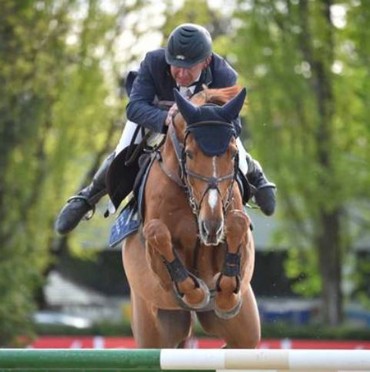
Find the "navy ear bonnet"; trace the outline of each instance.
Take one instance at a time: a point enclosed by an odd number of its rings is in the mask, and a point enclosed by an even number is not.
[[[239,113],[245,100],[246,92],[245,87],[240,93],[223,106],[208,104],[199,107],[194,105],[189,101],[184,98],[175,89],[175,100],[179,109],[187,124],[187,133],[192,133],[202,152],[209,156],[215,156],[225,154],[232,136],[236,137],[240,134]]]
[[[208,156],[215,156],[224,154],[228,148],[230,141],[232,136],[236,137],[234,126],[232,124],[223,122],[199,122],[201,123],[189,125],[187,128],[187,133],[192,133],[198,145],[203,153]]]

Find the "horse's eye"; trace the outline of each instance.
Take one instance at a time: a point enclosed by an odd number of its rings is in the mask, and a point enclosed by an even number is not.
[[[185,152],[186,156],[190,159],[193,159],[193,154],[190,150],[186,150]]]

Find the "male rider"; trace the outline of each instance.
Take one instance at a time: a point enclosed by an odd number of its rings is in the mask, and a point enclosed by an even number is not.
[[[172,113],[168,111],[169,107],[157,103],[174,101],[173,89],[178,89],[181,95],[194,94],[201,90],[204,84],[210,88],[221,88],[236,85],[237,73],[225,60],[212,51],[212,40],[208,30],[198,25],[188,23],[176,27],[170,34],[166,48],[161,48],[147,53],[133,81],[129,81],[129,102],[126,109],[127,121],[120,140],[114,152],[107,157],[94,176],[91,184],[80,191],[77,195],[70,198],[59,214],[55,224],[56,231],[60,234],[66,234],[73,230],[87,213],[94,208],[96,204],[107,192],[106,176],[109,166],[118,155],[127,149],[133,139],[134,134],[138,126],[155,135],[165,134]],[[272,215],[275,209],[275,186],[267,180],[259,163],[253,159],[245,150],[238,138],[239,160],[239,167],[256,190],[254,197],[257,204],[265,215]],[[126,194],[131,191],[134,177],[132,169],[126,168],[124,178]],[[141,139],[140,134],[134,139],[136,143]]]

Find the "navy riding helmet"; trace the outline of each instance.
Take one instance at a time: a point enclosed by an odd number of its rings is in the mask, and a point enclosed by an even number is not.
[[[194,24],[187,23],[180,25],[173,30],[169,37],[165,52],[166,62],[170,65],[178,67],[188,68],[201,62],[211,55],[212,51],[212,39],[208,31],[204,27]]]

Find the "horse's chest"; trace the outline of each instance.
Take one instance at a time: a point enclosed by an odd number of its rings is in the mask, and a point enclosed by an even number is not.
[[[213,247],[215,246],[200,246],[199,253],[197,261],[198,263],[198,270],[205,273],[210,272],[214,274],[215,272],[219,272],[221,268],[223,262],[224,256],[224,249],[219,246]]]
[[[197,240],[197,244],[190,249],[183,248],[179,253],[187,269],[192,273],[197,276],[201,278],[209,285],[212,283],[215,274],[221,271],[225,252],[222,247],[217,247],[200,245]]]

